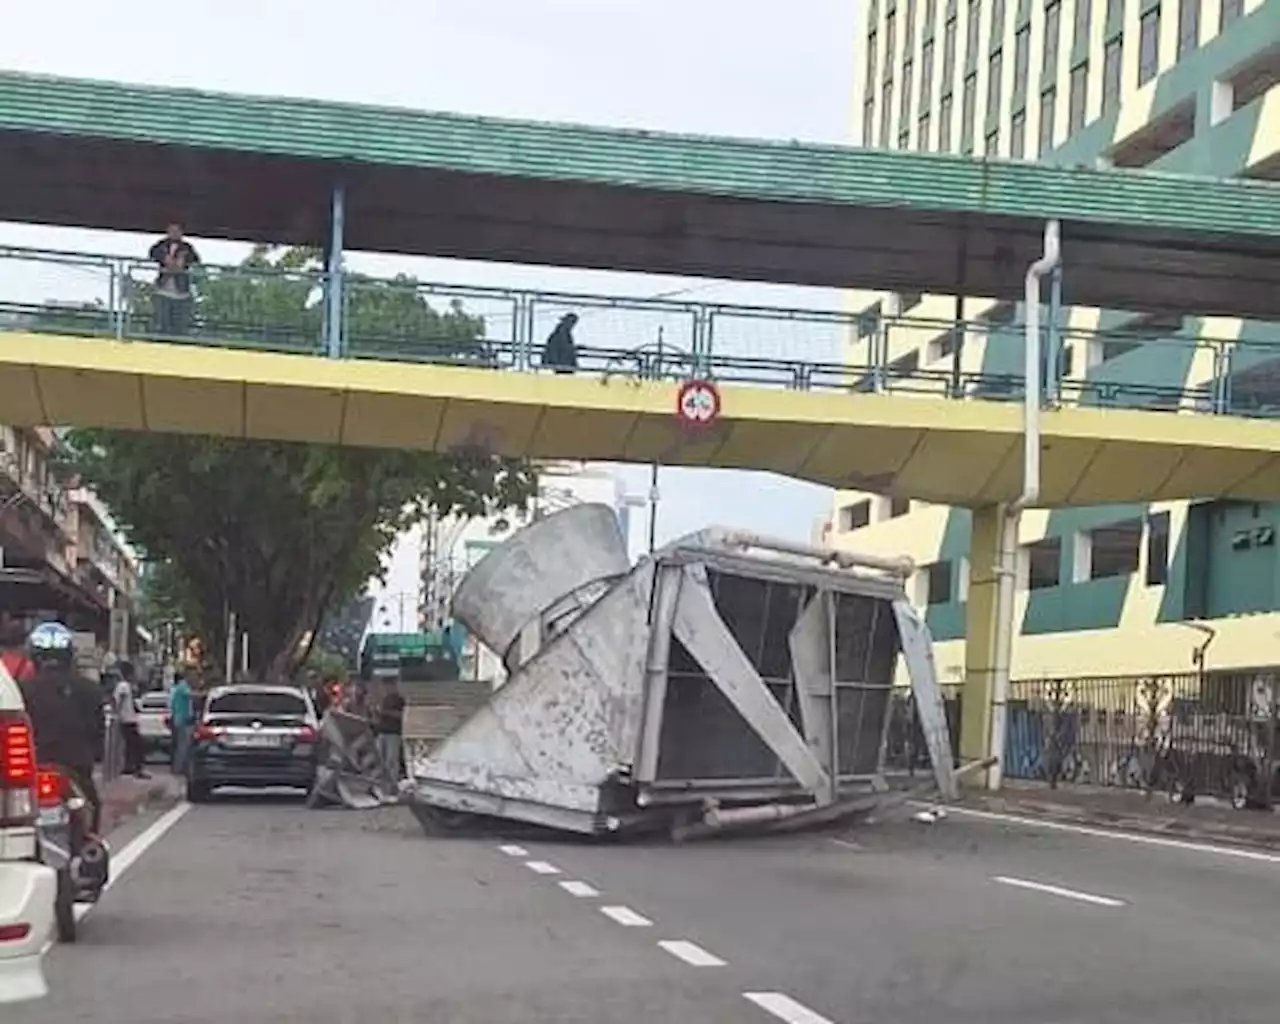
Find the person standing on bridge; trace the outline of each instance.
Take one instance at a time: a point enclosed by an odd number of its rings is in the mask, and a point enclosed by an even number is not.
[[[191,323],[193,302],[191,269],[202,262],[195,249],[184,237],[182,226],[175,221],[167,226],[166,236],[150,247],[149,258],[160,267],[155,284],[153,318],[153,330],[162,337],[181,337],[189,333]]]
[[[562,317],[545,342],[541,354],[540,364],[559,374],[573,373],[578,365],[578,350],[572,332],[579,319],[576,313],[570,313]]]

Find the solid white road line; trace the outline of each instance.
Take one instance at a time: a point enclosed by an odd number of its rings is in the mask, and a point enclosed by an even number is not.
[[[743,992],[745,998],[788,1024],[835,1024],[831,1020],[818,1014],[784,994],[776,992]]]
[[[1124,901],[1049,884],[1007,876],[993,876],[992,881],[1006,886],[1035,891],[1099,906],[1114,908],[1125,906]]]
[[[600,895],[599,891],[584,881],[573,880],[559,882],[560,887],[573,896],[581,898],[593,898]]]
[[[625,906],[604,906],[599,908],[601,912],[619,924],[629,927],[651,927],[653,922]]]
[[[525,857],[529,856],[529,851],[519,845],[507,844],[499,847],[499,851],[510,857]]]
[[[725,961],[692,942],[684,940],[663,940],[658,942],[658,946],[679,959],[692,966],[699,967],[705,967],[726,966]]]
[[[1144,845],[1162,847],[1190,852],[1211,854],[1263,863],[1280,864],[1280,854],[1270,853],[1238,847],[1172,839],[1162,837],[1047,820],[1023,816],[955,807],[947,807],[951,813],[977,819],[1058,831]]]
[[[110,863],[110,878],[104,892],[110,889],[139,859],[149,849],[154,845],[192,808],[191,804],[184,801],[177,804],[131,840],[118,851],[111,854]],[[96,904],[77,904],[75,908],[76,919],[80,920],[93,909]]]
[[[541,875],[550,875],[561,874],[560,869],[545,861],[532,860],[525,862],[527,867],[532,871]]]

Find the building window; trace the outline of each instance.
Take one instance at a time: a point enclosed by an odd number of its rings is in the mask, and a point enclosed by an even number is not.
[[[899,132],[897,145],[899,150],[906,150],[910,148],[910,133],[908,127],[904,127]]]
[[[1055,141],[1056,91],[1053,87],[1044,91],[1041,96],[1040,109],[1039,155],[1042,159],[1053,150]]]
[[[925,34],[930,34],[936,17],[936,0],[925,0],[924,17]]]
[[[1052,588],[1060,585],[1061,569],[1061,539],[1053,536],[1026,546],[1027,586],[1028,591]]]
[[[943,61],[941,88],[941,95],[946,96],[951,95],[953,87],[955,67],[957,27],[956,20],[953,18],[946,23],[944,30]]]
[[[1124,0],[1107,0],[1106,11],[1106,23],[1108,27],[1118,24],[1123,19]]]
[[[839,512],[839,528],[843,533],[867,526],[870,521],[870,499],[865,499],[841,508]]]
[[[1018,160],[1025,158],[1025,140],[1026,118],[1025,111],[1020,110],[1014,114],[1011,120],[1010,149],[1010,158]]]
[[[1199,41],[1200,16],[1201,0],[1180,0],[1177,56],[1179,60],[1191,51],[1198,47]]]
[[[931,122],[930,114],[927,111],[920,116],[918,124],[917,149],[924,152],[929,152],[932,147],[930,136]]]
[[[943,561],[930,564],[924,568],[926,576],[925,597],[927,605],[936,605],[950,603],[953,599],[953,569],[951,561]]]
[[[1068,122],[1068,135],[1074,134],[1084,126],[1087,110],[1087,93],[1088,67],[1087,63],[1082,63],[1071,70],[1070,80]]]
[[[1220,16],[1221,30],[1225,30],[1229,24],[1239,19],[1243,16],[1243,0],[1221,0]]]
[[[1015,96],[1023,93],[1027,87],[1029,68],[1030,26],[1024,26],[1015,34],[1015,56],[1014,79],[1013,87]]]
[[[923,296],[919,291],[914,293],[897,293],[897,314],[899,317],[904,316],[919,305],[922,302]]]
[[[905,0],[904,23],[904,41],[905,53],[909,55],[912,52],[915,33],[915,0]]]
[[[900,99],[900,110],[899,123],[901,132],[907,132],[911,115],[911,109],[913,66],[912,62],[908,60],[904,63],[902,71],[902,79]]]
[[[895,59],[895,48],[896,44],[895,29],[895,16],[893,12],[889,12],[886,16],[884,35],[884,74],[887,79],[892,76]]]
[[[992,14],[990,48],[993,51],[1001,48],[1003,40],[1006,21],[1006,9],[1005,0],[992,0]]]
[[[978,52],[980,25],[980,15],[981,9],[979,0],[969,0],[968,11],[966,47],[966,67],[971,68],[975,66]]]
[[[1170,531],[1170,513],[1166,511],[1147,516],[1147,561],[1145,581],[1148,586],[1164,585],[1168,578],[1168,570]]]
[[[889,518],[895,518],[909,514],[911,507],[911,500],[907,498],[892,497],[890,500],[889,513]]]
[[[1002,78],[1002,51],[997,51],[991,54],[989,65],[989,72],[987,106],[987,118],[998,118],[1001,112],[1000,110]]]
[[[874,129],[875,103],[874,96],[870,96],[864,103],[862,138],[863,146],[868,147],[872,146],[874,138]]]
[[[1088,46],[1089,34],[1091,19],[1091,0],[1076,0],[1074,29],[1073,48],[1084,48]]]
[[[892,119],[891,114],[893,107],[893,83],[891,79],[883,84],[880,108],[880,136],[879,143],[881,148],[888,148]]]
[[[875,92],[877,65],[877,33],[873,30],[867,36],[867,57],[865,87],[865,94],[869,96]]]
[[[938,142],[937,147],[940,152],[952,152],[952,114],[953,100],[951,96],[947,95],[940,100],[939,117]]]
[[[1140,549],[1143,540],[1144,526],[1143,520],[1135,518],[1111,524],[1089,532],[1090,567],[1089,578],[1094,580],[1135,574],[1138,570]]]
[[[919,370],[919,350],[913,350],[889,363],[887,368],[891,377],[909,378]]]
[[[985,156],[991,157],[998,156],[999,144],[999,127],[997,126],[990,129],[985,136],[983,154]]]
[[[962,99],[962,122],[961,151],[967,154],[972,152],[974,139],[974,131],[976,100],[976,74],[969,74],[964,81]]]
[[[931,109],[933,70],[933,42],[930,40],[924,43],[921,53],[921,67],[919,108],[923,113]]]
[[[1045,34],[1043,50],[1042,76],[1050,82],[1056,81],[1058,66],[1058,57],[1061,28],[1061,4],[1055,0],[1045,7]]]
[[[1138,72],[1138,85],[1142,86],[1157,74],[1159,63],[1159,43],[1160,9],[1156,6],[1141,17],[1140,25]]]
[[[1104,50],[1104,64],[1102,90],[1102,112],[1107,113],[1117,106],[1120,93],[1122,69],[1122,38],[1116,38],[1107,43]]]

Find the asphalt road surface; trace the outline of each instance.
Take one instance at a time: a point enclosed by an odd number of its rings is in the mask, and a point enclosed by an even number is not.
[[[128,868],[84,922],[82,942],[49,953],[50,997],[2,1012],[5,1024],[331,1022],[498,1024],[541,1022],[736,1024],[1273,1024],[1280,1019],[1280,855],[1233,853],[1141,838],[1111,838],[955,814],[934,826],[895,820],[848,835],[615,847],[542,838],[426,839],[402,812],[308,811],[292,803],[247,799],[177,810],[135,842],[118,837]]]

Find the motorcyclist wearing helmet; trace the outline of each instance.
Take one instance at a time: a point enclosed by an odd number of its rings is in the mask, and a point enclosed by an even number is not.
[[[59,622],[47,622],[36,626],[27,640],[28,655],[35,668],[34,674],[19,683],[33,730],[38,762],[57,765],[73,777],[92,807],[92,830],[96,833],[100,827],[101,801],[92,775],[103,727],[102,695],[96,684],[74,671],[73,633]]]

